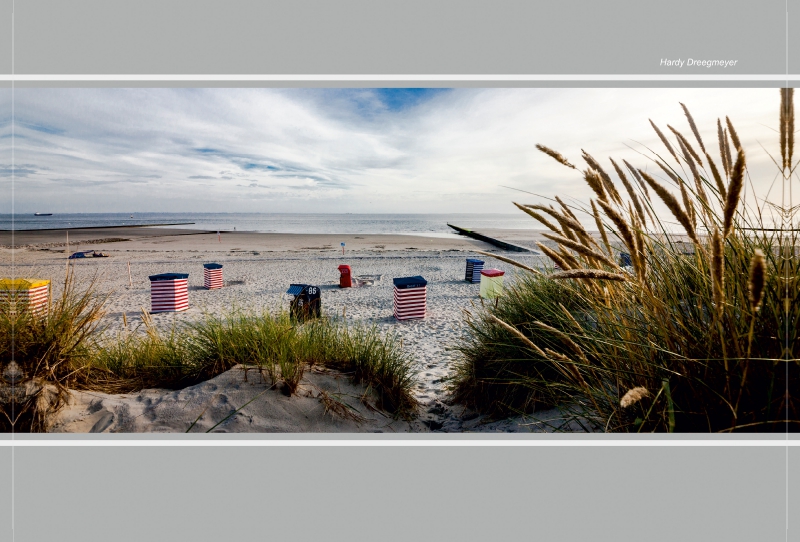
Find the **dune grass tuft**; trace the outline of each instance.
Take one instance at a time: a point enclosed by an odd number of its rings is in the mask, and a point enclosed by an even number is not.
[[[649,226],[635,204],[610,198],[610,182],[592,159],[580,174],[599,198],[587,208],[577,208],[601,228],[607,250],[631,254],[632,272],[623,275],[609,257],[600,257],[596,244],[578,235],[567,240],[549,234],[560,250],[542,249],[564,272],[541,275],[518,271],[518,279],[497,302],[467,314],[469,337],[457,347],[461,354],[451,388],[456,399],[487,413],[501,415],[554,406],[578,413],[598,431],[676,431],[691,432],[800,430],[800,267],[797,210],[746,206],[740,197],[747,174],[745,151],[731,121],[726,118],[725,127],[718,121],[719,167],[706,151],[706,165],[674,128],[683,157],[676,153],[665,134],[650,122],[676,164],[671,168],[654,153],[650,173],[623,162],[641,184],[637,187],[623,179],[628,196],[636,199],[651,220]],[[775,161],[787,187],[794,179],[788,130],[794,124],[790,92],[781,92],[781,158]],[[661,218],[645,189],[649,185],[672,216]],[[705,148],[687,107],[682,107],[700,147]],[[574,217],[550,208],[548,214],[561,224]],[[660,169],[666,176],[658,181],[654,173]]]
[[[300,325],[286,312],[275,314],[234,311],[222,316],[206,315],[198,321],[164,331],[156,328],[147,313],[142,313],[143,323],[139,328],[114,334],[102,327],[105,298],[95,294],[94,283],[81,291],[69,271],[61,295],[43,316],[34,316],[25,311],[9,311],[0,306],[0,361],[2,365],[0,387],[0,431],[47,431],[49,421],[64,404],[70,389],[129,394],[146,388],[178,389],[207,380],[239,364],[247,371],[255,370],[288,395],[295,394],[307,367],[317,364],[346,373],[357,383],[365,383],[378,407],[409,418],[418,404],[412,393],[417,371],[409,355],[403,351],[395,336],[361,324],[349,325],[341,320],[322,318]]]
[[[93,355],[91,343],[100,330],[105,298],[94,294],[94,282],[82,291],[77,288],[73,269],[68,266],[60,296],[50,299],[48,309],[42,314],[33,314],[15,303],[0,302],[0,431],[11,431],[12,426],[18,431],[46,431],[48,418],[65,403],[67,389],[79,385],[87,376],[86,369]]]
[[[322,318],[299,325],[286,313],[251,313],[239,311],[222,316],[208,316],[187,326],[179,332],[173,331],[163,337],[149,325],[145,334],[129,335],[112,343],[112,347],[101,348],[92,365],[117,376],[118,384],[130,391],[147,387],[183,387],[207,380],[237,365],[259,372],[288,395],[295,393],[307,368],[316,364],[345,373],[356,383],[364,383],[375,393],[378,407],[402,416],[409,416],[418,405],[412,393],[416,372],[410,357],[401,348],[395,336],[381,334],[376,328],[360,324],[348,325],[341,320]]]

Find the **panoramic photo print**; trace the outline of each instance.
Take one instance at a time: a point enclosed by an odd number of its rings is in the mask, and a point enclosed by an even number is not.
[[[800,430],[800,278],[797,157],[792,89],[707,89],[233,88],[17,88],[0,90],[0,138],[10,144],[0,157],[0,188],[6,194],[0,216],[0,431],[76,433],[520,433],[784,432]]]

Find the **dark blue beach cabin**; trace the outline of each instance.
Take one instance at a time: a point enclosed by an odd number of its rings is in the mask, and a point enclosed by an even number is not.
[[[292,317],[299,321],[304,321],[313,318],[318,318],[321,314],[321,304],[320,289],[318,286],[303,284],[291,284],[286,293],[293,296],[290,306],[290,312]]]
[[[466,261],[466,266],[465,281],[472,283],[480,283],[481,271],[484,266],[485,262],[481,260],[468,258]]]

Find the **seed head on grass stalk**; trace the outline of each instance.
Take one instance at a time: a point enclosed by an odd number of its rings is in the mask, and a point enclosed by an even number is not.
[[[644,387],[638,386],[627,391],[620,401],[620,405],[623,409],[631,406],[637,403],[643,399],[651,396],[650,392]]]
[[[727,196],[727,191],[715,163],[707,153],[706,155],[707,161],[719,193],[723,201]]]
[[[578,223],[571,218],[563,215],[552,209],[541,205],[533,204],[524,206],[530,209],[541,211],[549,215],[558,221],[561,227],[561,233],[566,237],[573,239],[575,239],[574,231],[583,232],[584,228]]]
[[[599,215],[597,208],[593,199],[591,199],[590,202],[594,219],[604,245],[609,256],[613,257],[613,252],[607,235],[605,226],[602,222]]]
[[[724,135],[724,141],[725,155],[728,166],[729,176],[732,170],[734,162],[733,162],[731,149],[728,131],[728,129],[724,127],[723,131]]]
[[[623,162],[634,177],[637,181],[641,188],[646,198],[649,202],[650,198],[649,191],[646,184],[641,177],[637,169],[630,164],[627,160],[623,160]]]
[[[792,170],[793,149],[794,145],[794,125],[793,88],[786,88],[781,90],[781,97],[782,101],[781,106],[781,144],[784,170]]]
[[[574,224],[580,225],[580,223],[578,219],[569,207],[564,202],[557,194],[554,198],[559,204],[561,206],[563,214],[573,220]],[[579,234],[580,233],[584,233],[581,225]]]
[[[581,361],[588,365],[591,363],[580,346],[565,333],[538,320],[533,322],[533,325],[537,326],[542,329],[546,330],[557,337],[569,347],[572,351],[575,354],[579,357]]]
[[[683,226],[689,237],[697,246],[701,246],[696,234],[695,229],[691,220],[687,214],[681,207],[677,200],[670,192],[644,171],[639,170],[639,173],[661,199],[679,222]]]
[[[543,358],[547,359],[547,354],[539,347],[523,334],[519,330],[493,315],[489,315],[489,318],[514,335],[518,338],[535,352]]]
[[[571,269],[577,269],[582,267],[580,263],[564,246],[559,244],[558,247],[559,251],[558,252],[561,258],[565,260]]]
[[[499,260],[510,264],[534,274],[540,274],[542,273],[538,270],[530,267],[515,260],[502,256],[495,254],[477,250],[473,251],[484,256],[495,258]]]
[[[574,165],[569,162],[565,157],[556,151],[550,148],[543,145],[537,144],[536,148],[542,152],[553,158],[557,161],[563,165],[572,169],[577,169]]]
[[[676,162],[679,161],[677,155],[670,144],[666,137],[653,121],[649,119],[651,125],[664,145],[675,160]]]
[[[512,202],[516,207],[538,221],[546,227],[552,231],[559,233],[562,231],[557,226],[535,211],[515,202]]]
[[[762,250],[756,249],[752,258],[750,270],[748,287],[750,304],[754,313],[760,309],[760,305],[763,299],[765,283],[766,265],[764,254]]]
[[[727,238],[732,231],[734,215],[739,204],[739,199],[743,187],[745,162],[744,152],[739,149],[736,162],[732,169],[730,182],[727,191],[724,208],[724,223],[723,236]]]
[[[696,165],[693,159],[687,155],[687,148],[684,142],[685,141],[682,137],[679,140],[681,150],[686,158],[685,162],[689,165],[695,186],[696,194],[699,198],[704,214],[710,222],[710,217],[708,214],[709,201],[702,184],[700,175]],[[698,158],[697,164],[701,164]]]
[[[794,138],[793,88],[782,88],[780,92],[781,94],[781,104],[779,117],[780,131],[780,142],[782,162],[782,171],[792,170],[792,158]]]
[[[626,220],[614,209],[609,205],[602,201],[597,201],[604,212],[617,228],[617,231],[628,249],[631,256],[632,263],[638,275],[643,279],[643,266],[640,260],[640,256],[632,230]]]
[[[737,152],[741,152],[742,148],[737,134],[731,121],[729,117],[726,116],[726,122],[728,130],[728,133],[732,141]]]
[[[577,252],[587,258],[597,260],[613,268],[619,268],[614,262],[604,255],[580,243],[555,235],[544,233],[542,236]]]
[[[610,159],[611,162],[626,189],[627,192],[636,210],[640,220],[643,225],[646,224],[645,216],[638,197],[624,172],[613,159]]]
[[[691,129],[703,153],[707,153],[702,139],[695,123],[695,122],[686,105],[682,103],[680,103],[683,110],[687,119]]]
[[[614,273],[603,270],[595,269],[573,269],[567,271],[557,272],[549,275],[549,278],[556,280],[573,279],[596,280],[606,280],[623,282],[627,280],[626,276],[622,274]]]
[[[560,268],[566,270],[572,269],[572,266],[557,252],[551,249],[545,245],[537,241],[537,245],[542,252],[546,255]]]
[[[582,150],[583,157],[590,167],[590,171],[596,172],[600,179],[606,193],[609,194],[616,203],[621,204],[622,202],[619,194],[610,177],[595,159],[589,154]]]
[[[729,177],[731,165],[729,152],[726,151],[727,147],[726,142],[727,136],[722,126],[720,119],[717,119],[717,132],[720,155],[723,166],[723,170],[726,176]]]
[[[690,159],[694,159],[698,165],[702,165],[702,160],[692,147],[688,140],[677,130],[668,124],[668,127],[677,138],[682,152],[687,159],[686,161],[692,168],[693,164]]]
[[[607,194],[602,179],[598,173],[591,169],[589,169],[584,172],[584,179],[597,196],[600,201],[608,201]]]
[[[691,201],[688,193],[685,187],[685,184],[682,178],[677,175],[665,164],[661,161],[657,159],[656,163],[667,175],[680,190],[683,203],[688,216],[691,218]]]

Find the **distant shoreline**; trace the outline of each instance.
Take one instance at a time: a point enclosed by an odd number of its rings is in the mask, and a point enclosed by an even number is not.
[[[196,222],[182,222],[178,223],[160,223],[156,224],[122,225],[84,226],[71,228],[67,227],[51,228],[39,228],[17,229],[0,229],[0,232],[21,232],[44,231],[56,231],[98,229],[129,228],[156,227],[159,226],[173,226],[192,225]]]

